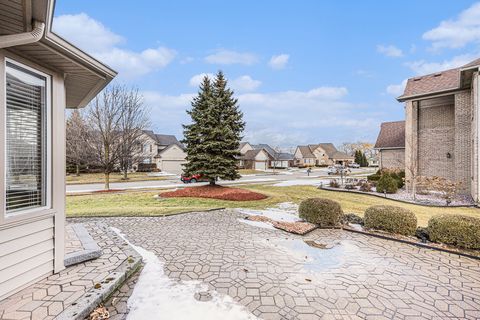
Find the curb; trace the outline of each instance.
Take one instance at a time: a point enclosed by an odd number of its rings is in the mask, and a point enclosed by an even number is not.
[[[429,249],[447,253],[462,256],[476,260],[480,260],[480,256],[477,256],[460,251],[451,250],[451,249],[442,248],[423,243],[390,237],[385,235],[376,234],[350,228],[345,228],[344,226],[343,230],[350,232],[369,236],[378,238],[397,242],[411,245],[425,249]]]
[[[100,304],[106,300],[134,273],[141,267],[142,259],[140,255],[130,246],[125,243],[124,253],[128,255],[128,258],[124,260],[120,266],[105,279],[100,284],[99,288],[94,287],[89,290],[73,304],[67,308],[54,319],[63,320],[83,320]],[[104,232],[109,234],[110,238],[119,237],[111,231],[105,223],[97,223]]]
[[[400,203],[409,204],[427,207],[440,208],[477,208],[478,206],[473,204],[471,205],[451,205],[447,206],[437,205],[432,204],[418,203],[407,201],[396,199],[385,197],[381,195],[354,190],[348,190],[338,189],[327,187],[322,186],[317,188],[321,190],[336,192],[351,193],[359,194],[376,197],[383,199],[399,202]]]
[[[218,208],[206,209],[196,210],[192,210],[179,212],[167,214],[151,215],[126,215],[104,216],[67,216],[66,218],[71,220],[78,219],[86,219],[86,218],[90,219],[103,218],[101,219],[116,218],[130,218],[143,217],[154,218],[174,216],[184,214],[194,213],[201,212],[208,212],[222,210],[228,209],[224,207],[220,207]]]
[[[68,267],[73,265],[100,257],[102,253],[101,249],[90,235],[86,229],[82,224],[73,224],[72,228],[76,234],[84,249],[84,250],[74,252],[66,254],[64,258],[64,266]]]

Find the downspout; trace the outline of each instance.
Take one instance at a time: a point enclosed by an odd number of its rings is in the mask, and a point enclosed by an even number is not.
[[[42,38],[44,34],[45,27],[45,23],[36,21],[34,21],[34,26],[33,31],[16,34],[0,36],[0,48],[5,48],[22,45],[38,42]]]

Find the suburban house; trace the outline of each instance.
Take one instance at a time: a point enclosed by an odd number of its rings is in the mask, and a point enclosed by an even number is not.
[[[85,106],[116,76],[116,72],[94,59],[55,34],[51,32],[54,4],[54,0],[1,0],[0,5],[0,101],[2,111],[0,115],[0,125],[2,132],[0,144],[0,205],[0,300],[42,278],[64,269],[65,235],[65,108],[80,108]]]
[[[319,144],[313,144],[305,146],[298,146],[295,152],[294,157],[295,165],[300,167],[309,166],[326,166],[338,164],[341,165],[346,165],[349,163],[354,162],[354,157],[347,154],[338,150],[332,143],[321,143]]]
[[[479,145],[480,117],[479,101],[480,89],[479,74],[480,58],[461,67],[409,79],[403,95],[397,98],[400,102],[405,102],[406,117],[405,128],[405,164],[407,181],[416,176],[439,176],[453,181],[462,183],[463,193],[471,195],[475,201],[479,202],[479,185],[480,181],[479,162]]]
[[[378,157],[379,165],[378,163],[380,169],[399,169],[403,170],[405,167],[405,121],[396,121],[394,122],[385,122],[381,124],[381,128],[374,147],[378,152],[377,159]]]
[[[141,147],[141,163],[137,164],[139,169],[142,165],[142,164],[153,165],[153,167],[162,171],[170,173],[181,174],[183,170],[183,165],[186,161],[186,154],[183,146],[174,135],[157,134],[150,130],[144,130],[141,139],[142,143]]]
[[[267,144],[261,144],[253,145],[247,142],[242,142],[239,147],[239,151],[241,155],[239,158],[239,167],[241,168],[248,169],[265,170],[268,168],[287,168],[293,166],[293,155],[289,153],[279,152],[277,151]]]

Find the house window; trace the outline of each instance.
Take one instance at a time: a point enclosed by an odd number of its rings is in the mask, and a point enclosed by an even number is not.
[[[47,128],[50,104],[48,100],[49,92],[49,78],[26,67],[22,67],[10,61],[6,61],[6,141],[5,145],[6,171],[5,181],[6,193],[6,210],[7,214],[24,210],[48,206],[49,201],[47,197],[47,163],[48,159],[47,150],[48,132]]]

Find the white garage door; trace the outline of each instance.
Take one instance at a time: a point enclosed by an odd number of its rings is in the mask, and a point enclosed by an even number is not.
[[[184,162],[176,160],[163,160],[162,163],[162,171],[169,173],[177,174],[181,174],[183,171],[183,166],[180,164],[184,163]]]
[[[264,170],[268,169],[266,167],[266,162],[255,162],[255,169],[258,170]]]

